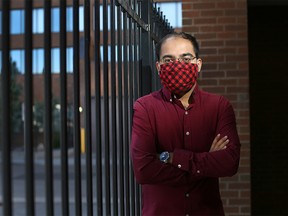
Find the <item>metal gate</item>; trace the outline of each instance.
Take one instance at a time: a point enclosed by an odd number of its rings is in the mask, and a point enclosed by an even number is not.
[[[77,0],[59,1],[34,1],[0,0],[1,13],[0,38],[1,43],[0,118],[0,161],[1,165],[0,172],[1,181],[0,198],[0,215],[140,215],[141,207],[140,190],[134,179],[129,153],[130,132],[132,117],[132,106],[135,99],[156,89],[159,85],[154,67],[154,48],[159,39],[173,30],[154,1],[139,0],[81,1]],[[11,10],[15,7],[24,13],[23,32],[16,36],[11,34]],[[33,74],[35,63],[34,51],[37,37],[43,49],[43,71],[39,74]],[[24,55],[23,72],[11,59],[11,46],[16,43],[22,45]],[[39,10],[39,14],[43,13],[43,32],[36,35],[34,31],[35,18],[34,13],[35,8]],[[52,49],[55,43],[59,45],[59,74],[53,74],[55,64]],[[56,27],[51,24],[55,8],[59,8],[59,33],[51,31]],[[69,43],[73,53],[72,72],[68,73],[67,50]],[[73,13],[72,31],[68,32],[67,6]],[[35,102],[35,94],[40,92],[42,100]],[[80,30],[82,21],[79,17],[83,12],[83,31]],[[59,144],[55,148],[55,142]]]

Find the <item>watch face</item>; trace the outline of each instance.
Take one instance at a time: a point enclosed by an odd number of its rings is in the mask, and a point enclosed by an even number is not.
[[[167,161],[169,157],[169,154],[166,150],[164,153],[163,151],[160,155],[160,161],[166,162]]]

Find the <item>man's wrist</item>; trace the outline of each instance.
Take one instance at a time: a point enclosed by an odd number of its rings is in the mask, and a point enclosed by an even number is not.
[[[173,160],[173,153],[171,152],[165,151],[161,153],[158,155],[159,160],[164,163],[167,163],[172,164]]]

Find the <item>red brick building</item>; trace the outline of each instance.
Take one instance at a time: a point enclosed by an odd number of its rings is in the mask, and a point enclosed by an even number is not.
[[[207,0],[195,1],[183,0],[182,6],[183,10],[183,31],[189,32],[196,36],[200,42],[200,56],[203,61],[203,67],[200,79],[200,86],[206,90],[226,96],[231,102],[235,110],[240,138],[242,146],[240,166],[238,174],[231,178],[221,178],[221,190],[223,201],[227,215],[250,215],[250,136],[249,113],[249,82],[248,51],[247,0],[225,0],[221,1]]]

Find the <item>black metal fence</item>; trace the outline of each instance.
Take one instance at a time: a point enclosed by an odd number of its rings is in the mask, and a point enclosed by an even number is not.
[[[154,65],[154,53],[155,43],[162,37],[173,30],[154,1],[139,0],[81,1],[59,1],[58,5],[60,12],[60,31],[56,36],[51,30],[51,8],[56,6],[50,1],[43,1],[44,21],[43,43],[44,55],[44,71],[39,75],[42,83],[41,90],[35,83],[35,74],[33,74],[33,58],[34,38],[40,36],[33,34],[33,9],[35,5],[32,0],[21,1],[25,15],[25,29],[22,35],[25,58],[23,74],[15,73],[15,65],[11,60],[10,53],[12,36],[10,32],[10,11],[14,2],[9,0],[1,0],[1,27],[1,58],[0,135],[1,165],[0,214],[7,215],[93,215],[140,215],[141,207],[140,190],[134,179],[129,153],[130,132],[132,116],[132,106],[135,99],[159,87]],[[52,71],[53,62],[51,56],[51,50],[55,36],[59,39],[60,55],[60,72],[58,76],[58,118],[55,117],[55,97],[52,93],[56,85]],[[42,91],[42,111],[39,118],[43,120],[41,130],[43,145],[42,152],[35,148],[35,129],[37,113],[35,99],[36,91]],[[73,73],[67,73],[67,54],[66,49],[72,39],[73,53]],[[67,6],[73,7],[73,32],[67,32]],[[16,138],[14,117],[20,110],[22,123],[19,128],[23,135]],[[79,6],[84,7],[84,32],[79,32]],[[16,139],[23,143],[22,150],[15,151],[12,141]],[[19,92],[15,97],[15,89],[16,85],[22,85]],[[55,140],[60,143],[58,148],[54,147]],[[55,127],[59,127],[59,133],[55,133]],[[42,7],[38,0],[37,7]],[[71,92],[68,85],[73,86]],[[66,99],[70,97],[72,102]]]

